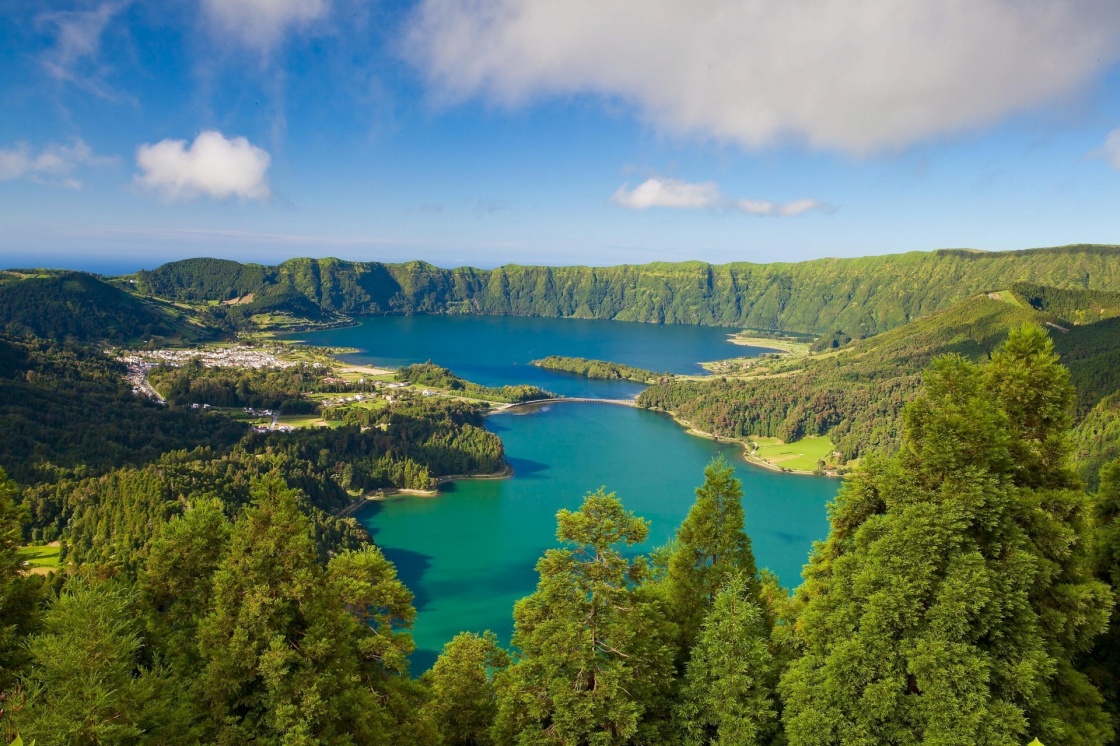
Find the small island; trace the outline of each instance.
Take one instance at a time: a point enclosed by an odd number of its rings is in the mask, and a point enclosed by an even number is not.
[[[619,363],[576,357],[554,356],[532,361],[532,365],[545,369],[571,373],[593,379],[616,380],[627,380],[643,383],[654,383],[674,377],[669,373],[660,373]]]

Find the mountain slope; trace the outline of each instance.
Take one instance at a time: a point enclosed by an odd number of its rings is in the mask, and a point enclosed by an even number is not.
[[[661,263],[607,267],[541,267],[510,265],[491,270],[470,268],[442,269],[423,262],[392,264],[352,262],[335,259],[294,259],[272,268],[207,260],[176,262],[136,275],[140,291],[178,300],[224,300],[239,296],[277,293],[291,301],[290,290],[326,312],[353,315],[447,313],[594,318],[661,323],[700,324],[819,333],[842,330],[853,337],[870,336],[947,307],[978,293],[998,291],[1019,282],[1070,290],[1120,291],[1120,246],[1072,246],[1016,252],[935,251],[850,259],[822,259],[796,263],[711,265],[699,262]]]
[[[204,335],[206,330],[188,324],[182,316],[166,306],[139,298],[83,272],[30,270],[25,272],[11,271],[0,272],[0,329],[14,334],[31,334],[46,339],[83,341],[104,340],[118,343],[145,340],[155,337],[190,339]]]
[[[699,429],[726,437],[743,438],[754,435],[792,441],[807,436],[828,434],[846,459],[856,458],[872,450],[892,451],[900,440],[898,413],[920,388],[922,372],[937,355],[956,353],[972,359],[983,359],[1003,341],[1012,327],[1029,322],[1041,323],[1049,318],[1027,307],[977,295],[947,309],[833,352],[801,358],[759,362],[743,376],[671,381],[651,386],[637,399],[640,406],[673,412]]]

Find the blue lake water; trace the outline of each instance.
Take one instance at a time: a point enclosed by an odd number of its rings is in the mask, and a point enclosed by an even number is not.
[[[555,545],[555,514],[560,508],[577,508],[585,494],[602,486],[617,493],[627,507],[652,522],[645,551],[668,540],[691,506],[706,463],[720,453],[733,463],[743,484],[747,526],[759,566],[773,569],[786,586],[795,586],[812,543],[827,536],[826,503],[836,495],[839,480],[774,473],[745,463],[739,446],[692,437],[666,415],[612,404],[558,403],[488,416],[487,427],[501,437],[515,476],[505,480],[465,480],[443,486],[439,497],[399,497],[372,504],[356,515],[395,564],[417,599],[415,670],[427,669],[444,643],[461,630],[493,630],[507,643],[512,629],[511,605],[536,587],[535,563],[544,550]],[[359,326],[299,335],[313,344],[355,347],[363,351],[348,357],[351,361],[396,366],[429,359],[485,386],[530,382],[565,395],[623,398],[635,395],[642,387],[628,382],[604,382],[536,369],[527,362],[553,353],[611,360],[660,371],[701,372],[695,362],[760,352],[726,342],[729,330],[706,327],[672,327],[614,322],[498,317],[434,317],[366,318]]]

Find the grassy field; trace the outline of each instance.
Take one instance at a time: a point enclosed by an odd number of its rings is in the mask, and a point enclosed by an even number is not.
[[[31,546],[22,547],[18,551],[19,558],[28,563],[29,568],[33,571],[37,568],[42,572],[60,569],[60,548],[57,542],[53,542],[49,545]]]
[[[814,471],[818,466],[819,461],[828,457],[835,449],[828,436],[812,436],[787,444],[776,438],[750,438],[758,446],[754,453],[756,457],[783,468],[800,471]]]
[[[1022,304],[1012,291],[1008,290],[1002,290],[988,294],[994,299],[1001,300],[1015,306],[1022,307]]]
[[[318,415],[291,415],[289,416],[280,416],[278,420],[278,424],[287,425],[298,428],[327,426],[327,423]]]
[[[730,337],[729,340],[734,344],[759,347],[785,352],[796,357],[807,355],[813,339],[802,339],[783,338],[777,339],[765,337],[752,336],[749,332],[741,332]]]

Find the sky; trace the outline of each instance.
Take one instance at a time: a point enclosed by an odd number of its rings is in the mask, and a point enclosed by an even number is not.
[[[659,0],[89,0],[6,0],[0,7],[0,267],[63,266],[113,274],[195,255],[269,263],[300,255],[393,262],[420,258],[441,266],[521,264],[610,264],[689,260],[770,262],[962,247],[1001,250],[1082,243],[1120,243],[1120,3],[1110,0]]]

